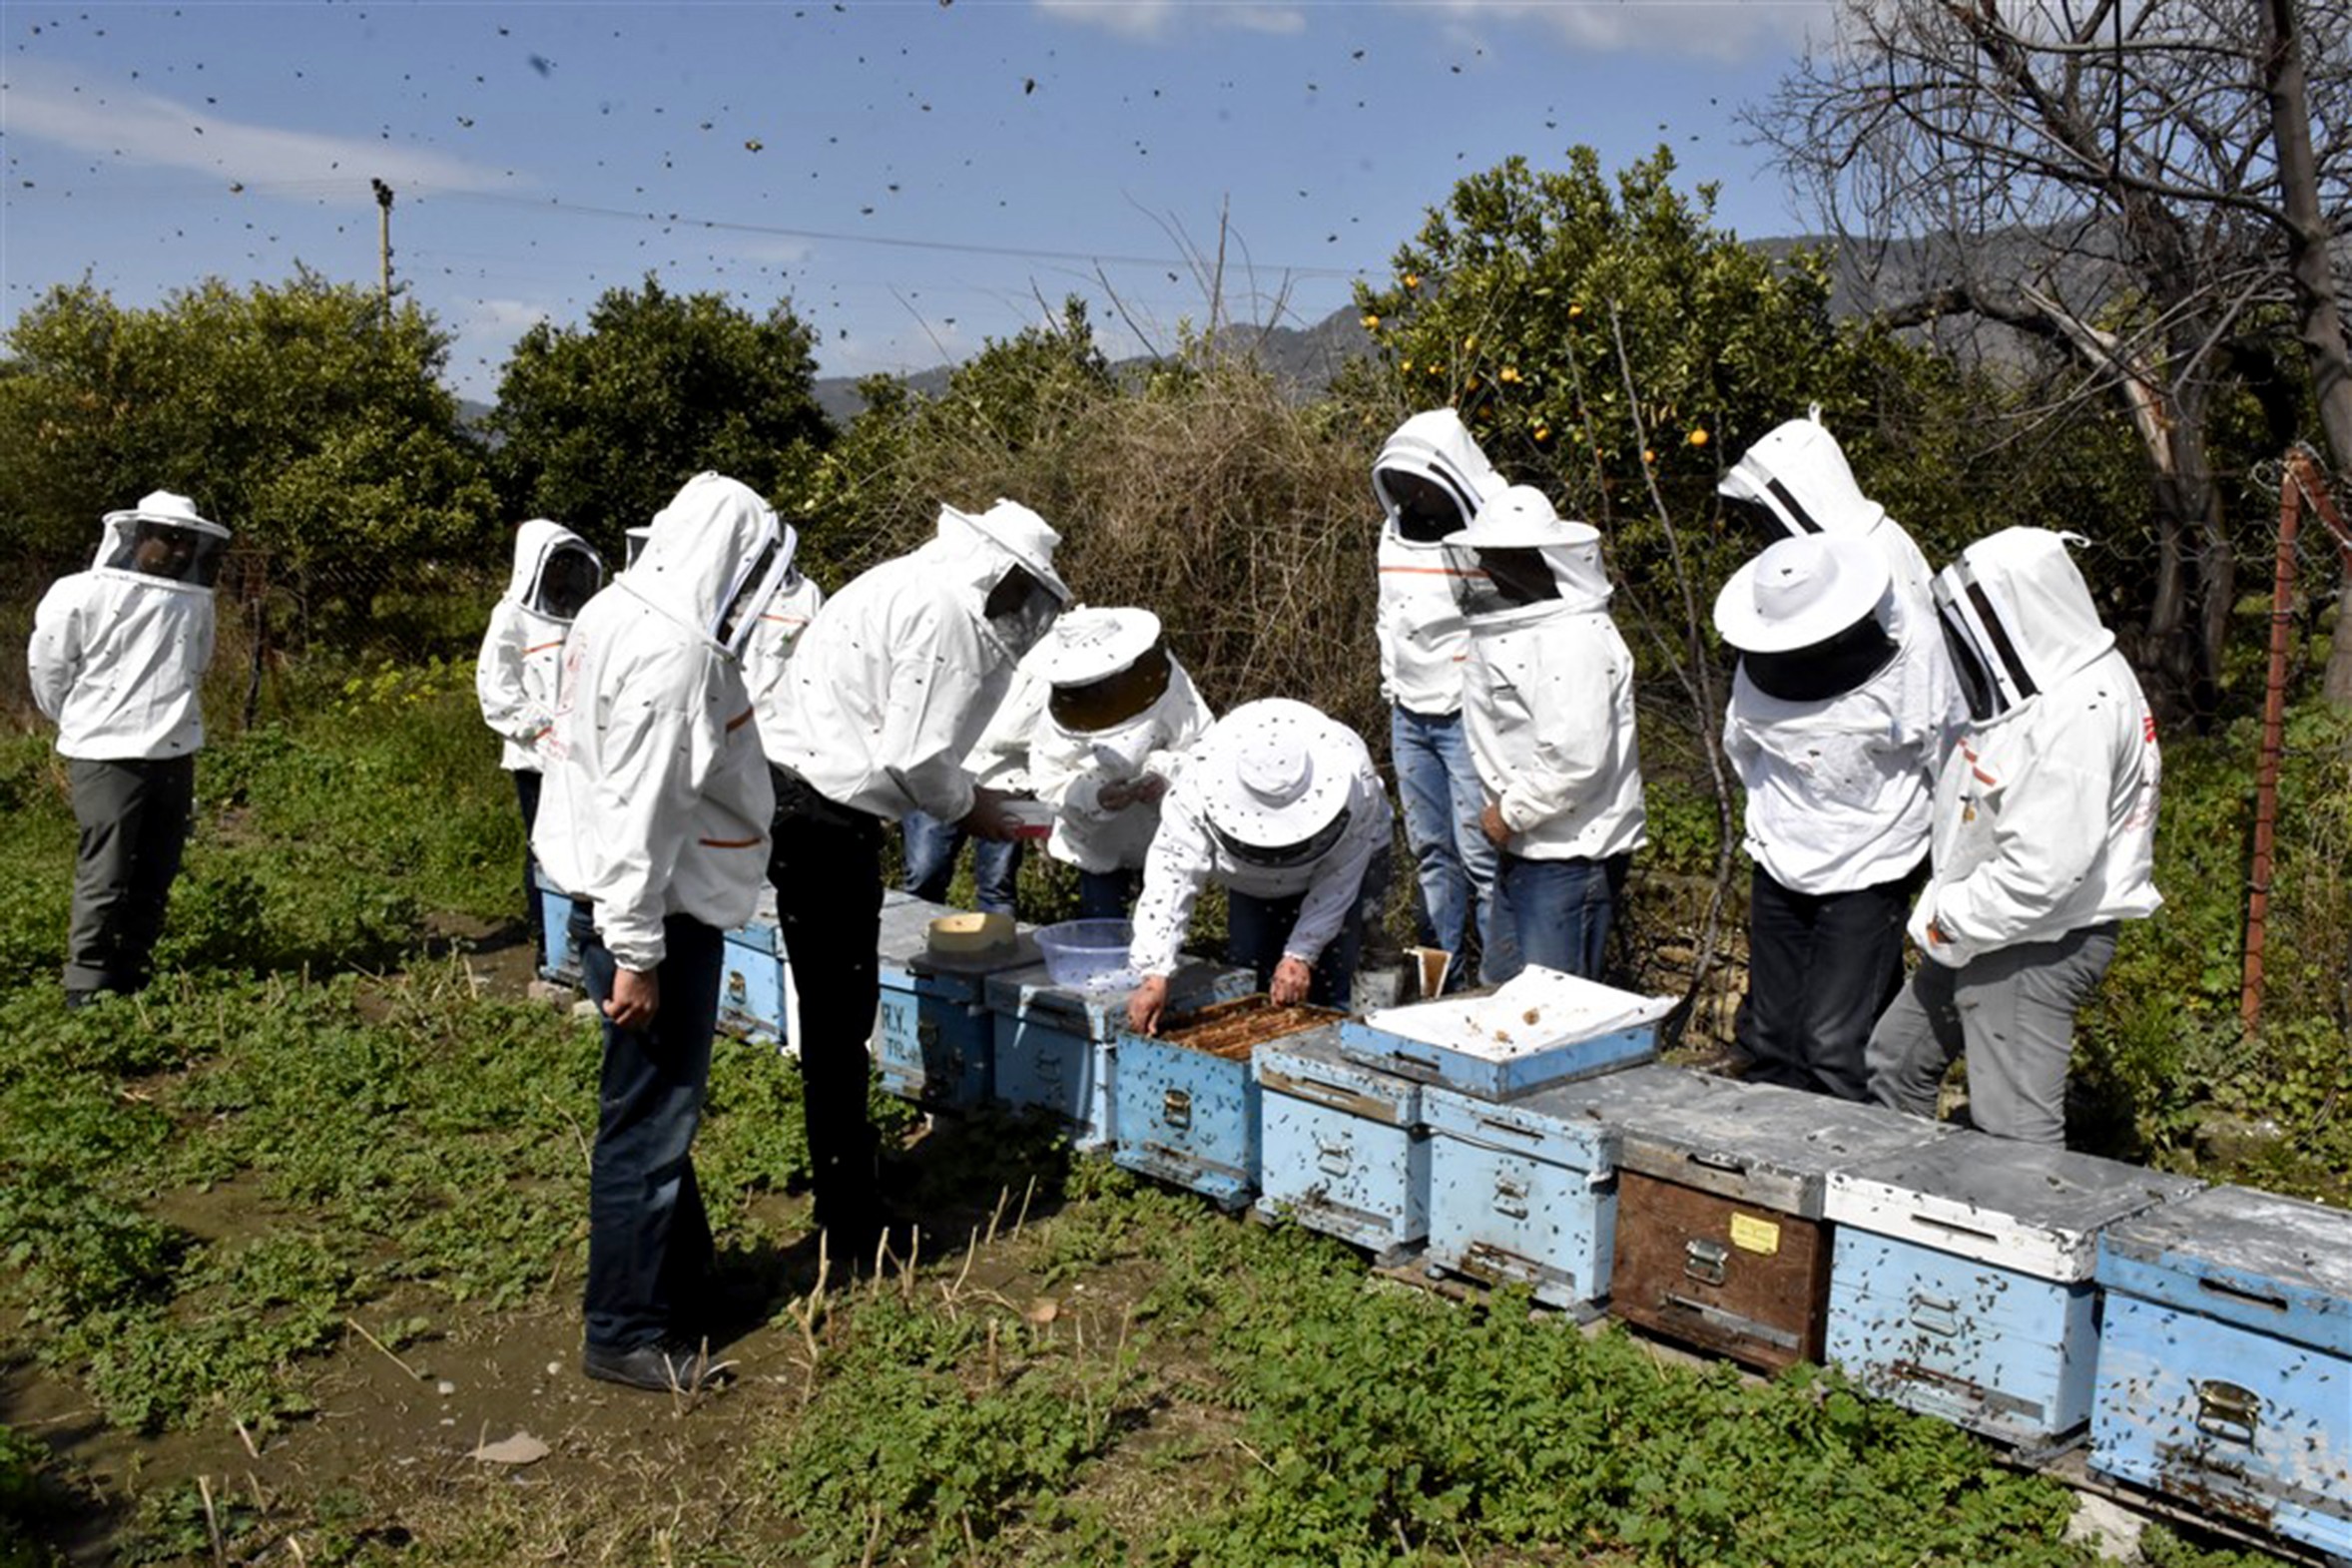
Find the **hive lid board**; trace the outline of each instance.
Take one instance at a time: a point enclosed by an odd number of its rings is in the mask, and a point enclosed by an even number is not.
[[[1617,1162],[1627,1170],[1811,1220],[1822,1218],[1828,1174],[1953,1135],[1958,1130],[1890,1109],[1777,1086],[1718,1080],[1722,1092],[1647,1109],[1626,1119]]]
[[[1423,1085],[1352,1060],[1341,1048],[1339,1026],[1262,1041],[1252,1049],[1252,1074],[1268,1094],[1287,1095],[1348,1115],[1399,1127],[1419,1127],[1424,1109]]]
[[[1376,1010],[1366,1016],[1365,1025],[1379,1032],[1489,1062],[1507,1062],[1606,1034],[1655,1023],[1674,1007],[1676,999],[1626,992],[1558,971],[1531,966],[1489,994],[1456,996]]]
[[[2112,1226],[2100,1241],[2098,1274],[2101,1286],[2344,1354],[2352,1354],[2352,1212],[2236,1186],[2210,1188]]]
[[[2098,1233],[2101,1228],[2201,1189],[2197,1181],[2053,1147],[1962,1131],[1922,1146],[1890,1154],[1829,1174],[1823,1216],[1833,1222],[1912,1242],[2042,1279],[2066,1283],[2090,1278]]]
[[[1488,1131],[1505,1128],[1552,1146],[1552,1164],[1589,1159],[1596,1177],[1615,1169],[1617,1139],[1629,1119],[1670,1106],[1706,1099],[1729,1088],[1728,1081],[1680,1067],[1653,1062],[1537,1090],[1510,1101],[1496,1101],[1436,1085],[1424,1089],[1424,1114],[1434,1130],[1474,1143],[1489,1142]]]

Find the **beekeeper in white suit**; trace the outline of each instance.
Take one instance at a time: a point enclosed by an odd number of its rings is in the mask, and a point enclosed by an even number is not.
[[[942,506],[933,540],[859,577],[826,603],[802,638],[759,724],[775,782],[774,850],[770,868],[798,998],[798,1035],[817,1224],[831,1234],[835,1258],[870,1258],[888,1218],[882,1203],[876,1134],[868,1114],[869,1040],[879,1000],[878,958],[884,829],[916,809],[985,840],[1009,840],[1020,828],[996,792],[978,785],[964,763],[1005,696],[1016,661],[1043,636],[1070,597],[1052,562],[1059,537],[1032,509],[1001,499],[983,513]]]
[[[68,1006],[81,1006],[101,993],[142,989],[192,822],[195,754],[205,742],[198,687],[214,656],[216,619],[214,589],[230,530],[199,515],[189,497],[157,490],[130,509],[107,513],[93,569],[58,579],[39,602],[27,653],[28,676],[39,711],[58,726],[57,750],[67,759],[79,837],[64,987]]]
[[[1519,967],[1495,883],[1496,852],[1478,827],[1482,793],[1465,726],[1463,673],[1470,639],[1462,604],[1474,566],[1456,538],[1483,504],[1506,486],[1453,407],[1417,412],[1391,434],[1375,461],[1371,483],[1385,514],[1378,547],[1377,631],[1383,696],[1390,702],[1391,760],[1420,894],[1421,940],[1453,955],[1446,982],[1450,989],[1470,982],[1473,921],[1481,980],[1496,984]]]
[[[1127,1019],[1141,1033],[1157,1030],[1198,893],[1212,881],[1228,891],[1228,963],[1250,968],[1276,1005],[1348,1006],[1364,924],[1375,915],[1387,884],[1392,812],[1368,752],[1356,733],[1304,703],[1276,698],[1243,704],[1221,719],[1201,738],[1161,803],[1161,825],[1151,845],[1135,913],[1130,962],[1142,978],[1128,1000]]]
[[[2098,616],[2063,534],[2021,526],[1971,545],[1936,581],[1938,610],[1971,720],[1938,779],[1933,815],[1932,874],[1908,927],[1925,958],[1875,1028],[1868,1047],[1871,1094],[1882,1104],[1932,1117],[1947,1066],[1966,1049],[1971,1118],[1981,1131],[2036,1143],[2062,1144],[2073,1018],[2112,958],[2119,922],[2152,914],[2162,901],[2150,878],[2160,768],[2155,726],[2136,680]]]
[[[1125,918],[1160,819],[1160,803],[1189,751],[1215,719],[1185,670],[1166,649],[1160,619],[1147,609],[1073,609],[1023,662],[1022,672],[1045,688],[1046,698],[1029,736],[1029,781],[1038,798],[1055,809],[1047,853],[1079,871],[1079,918]]]
[[[529,839],[535,823],[542,781],[541,745],[552,722],[564,639],[577,612],[602,585],[605,567],[600,556],[577,534],[550,519],[533,518],[518,527],[508,588],[494,606],[478,652],[475,683],[483,721],[501,740],[501,767],[512,779],[524,827],[523,888],[526,925],[535,943],[543,936],[542,915]]]
[[[1498,853],[1497,884],[1516,939],[1517,960],[1597,980],[1632,853],[1646,843],[1646,823],[1634,705],[1632,657],[1606,610],[1612,592],[1600,560],[1598,531],[1584,522],[1561,518],[1541,491],[1522,485],[1509,487],[1487,502],[1455,542],[1474,556],[1479,575],[1466,604],[1470,645],[1464,669],[1465,717],[1484,795],[1479,827]]]
[[[644,1388],[697,1387],[709,1373],[695,1340],[712,1243],[690,1156],[707,1082],[721,986],[724,933],[752,917],[767,862],[773,797],[739,661],[762,612],[790,571],[796,537],[758,495],[740,482],[707,472],[689,481],[657,517],[640,559],[582,609],[567,639],[534,845],[551,878],[574,895],[571,930],[589,993],[603,1014],[604,1055],[591,1174],[583,1371],[594,1377]]]
[[[1939,630],[1895,585],[1885,556],[1860,534],[1825,531],[1780,539],[1738,570],[1717,597],[1713,618],[1724,643],[1741,654],[1724,720],[1723,747],[1745,793],[1745,848],[1753,863],[1749,917],[1749,982],[1734,1025],[1750,1080],[1856,1100],[1868,1098],[1865,1048],[1873,1027],[1903,981],[1904,922],[1927,860],[1934,780],[1966,714]]]
[[[1727,515],[1748,525],[1760,548],[1784,538],[1823,533],[1868,539],[1887,563],[1894,584],[1923,623],[1933,612],[1932,572],[1927,559],[1909,533],[1878,504],[1863,493],[1838,442],[1822,422],[1816,405],[1805,418],[1786,421],[1755,442],[1722,478],[1717,487]]]

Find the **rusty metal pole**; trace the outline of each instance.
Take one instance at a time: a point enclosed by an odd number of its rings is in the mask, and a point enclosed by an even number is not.
[[[2249,1034],[2258,1027],[2263,993],[2267,907],[2273,862],[2278,774],[2283,746],[2283,713],[2296,572],[2295,543],[2301,511],[2303,454],[2299,451],[2289,454],[2282,491],[2262,735],[2257,774],[2254,828],[2241,993],[2241,1024]]]

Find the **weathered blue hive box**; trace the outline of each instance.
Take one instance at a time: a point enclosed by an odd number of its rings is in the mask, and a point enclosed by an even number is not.
[[[557,887],[547,876],[543,868],[534,868],[543,929],[542,936],[543,947],[538,974],[545,980],[577,987],[582,984],[580,958],[572,943],[569,928],[572,901],[569,894]]]
[[[2095,1247],[2101,1229],[2199,1190],[2195,1181],[2050,1147],[1962,1131],[1925,1146],[1830,1173],[1823,1212],[1836,1225],[1826,1356],[1873,1392],[2036,1453],[2054,1449],[2087,1423],[2096,1348]]]
[[[1612,1311],[1632,1323],[1771,1371],[1822,1357],[1832,1259],[1831,1229],[1822,1214],[1829,1173],[1948,1137],[1951,1131],[1923,1118],[1780,1087],[1723,1081],[1721,1092],[1627,1115],[1618,1156],[1619,1176]]]
[[[885,894],[878,943],[880,995],[874,1054],[884,1091],[929,1108],[956,1111],[972,1110],[994,1098],[994,1031],[984,997],[988,975],[1037,963],[1038,953],[1029,927],[1016,927],[1015,941],[1005,949],[969,955],[932,954],[929,949],[930,921],[956,911],[894,890]]]
[[[1602,1073],[1649,1060],[1656,1055],[1656,1022],[1586,1029],[1564,1022],[1576,1016],[1568,1006],[1539,1001],[1527,1006],[1511,999],[1514,988],[1553,986],[1586,1002],[1614,1000],[1630,1006],[1649,1000],[1566,975],[1529,969],[1502,991],[1490,995],[1447,997],[1380,1011],[1380,1023],[1354,1019],[1342,1026],[1340,1048],[1350,1059],[1395,1075],[1489,1100],[1501,1100],[1551,1084]]]
[[[1042,964],[990,975],[985,984],[985,1004],[992,1015],[996,1098],[1014,1108],[1040,1108],[1070,1126],[1074,1148],[1101,1151],[1113,1144],[1116,1134],[1115,1063],[1119,1036],[1125,1032],[1126,987],[1089,989],[1054,986]],[[1187,958],[1170,977],[1166,1011],[1178,1015],[1242,997],[1254,988],[1251,971]]]
[[[2091,1427],[2090,1464],[2103,1472],[2341,1557],[2352,1557],[2352,1214],[2237,1187],[2202,1192],[2110,1228],[2100,1237],[2096,1273],[2105,1301]]]
[[[1114,1164],[1203,1194],[1227,1208],[1238,1208],[1257,1194],[1261,1155],[1261,1089],[1253,1074],[1252,1051],[1257,1044],[1277,1039],[1331,1038],[1341,1014],[1327,1008],[1275,1007],[1260,994],[1214,1005],[1173,1021],[1161,1036],[1144,1036],[1122,1029],[1116,1043]]]
[[[1253,1050],[1252,1071],[1260,1088],[1262,1124],[1259,1213],[1268,1218],[1287,1217],[1393,1260],[1425,1238],[1429,1224],[1431,1134],[1423,1121],[1422,1086],[1349,1059],[1331,1034],[1270,1041]]]
[[[751,920],[725,934],[718,1018],[719,1029],[751,1040],[777,1042],[786,1037],[785,994],[785,959],[780,935],[775,887],[762,883],[758,907]]]
[[[1640,1112],[1707,1095],[1724,1082],[1671,1066],[1652,1064],[1539,1090],[1514,1101],[1498,1102],[1433,1086],[1423,1092],[1423,1113],[1431,1129],[1428,1264],[1490,1284],[1527,1283],[1538,1301],[1580,1312],[1608,1296],[1617,1205],[1613,1178],[1620,1130],[1626,1119]]]

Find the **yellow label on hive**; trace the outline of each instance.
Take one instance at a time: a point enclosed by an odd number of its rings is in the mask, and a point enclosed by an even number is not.
[[[1735,1246],[1749,1252],[1769,1256],[1777,1254],[1780,1240],[1780,1226],[1776,1223],[1743,1214],[1734,1214],[1730,1221],[1730,1239]]]

